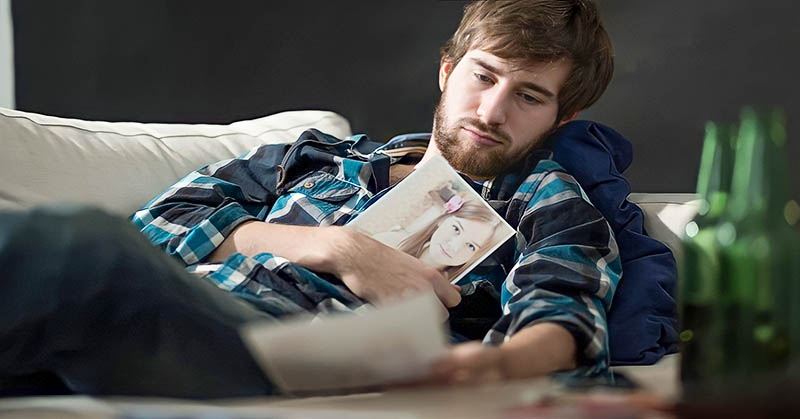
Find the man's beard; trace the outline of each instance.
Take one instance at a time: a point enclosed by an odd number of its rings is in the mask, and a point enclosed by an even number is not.
[[[554,129],[549,130],[542,135],[529,143],[526,147],[518,152],[509,149],[512,144],[512,137],[496,126],[488,125],[475,118],[461,118],[451,125],[447,126],[447,118],[444,112],[444,105],[446,93],[446,88],[435,109],[434,120],[434,139],[441,154],[450,164],[453,168],[460,172],[476,178],[492,178],[506,171],[527,156],[529,152],[541,143]],[[483,148],[469,142],[460,142],[458,136],[463,126],[489,134],[496,139],[502,141],[502,145]]]

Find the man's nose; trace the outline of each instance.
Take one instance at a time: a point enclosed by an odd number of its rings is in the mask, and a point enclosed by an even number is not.
[[[507,114],[507,94],[499,86],[495,86],[494,88],[486,90],[483,92],[480,105],[477,110],[477,117],[483,122],[489,125],[499,125],[506,122]]]

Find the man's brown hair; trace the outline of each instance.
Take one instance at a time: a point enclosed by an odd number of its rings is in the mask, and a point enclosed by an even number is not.
[[[464,15],[456,32],[444,45],[441,50],[443,59],[456,65],[470,49],[477,48],[513,62],[515,68],[566,59],[572,63],[570,72],[558,95],[559,108],[556,123],[588,107],[598,100],[610,82],[614,67],[611,41],[603,26],[595,5],[590,0],[488,0],[473,2],[464,7]]]

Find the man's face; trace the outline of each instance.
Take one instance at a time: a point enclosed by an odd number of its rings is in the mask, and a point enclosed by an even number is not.
[[[558,111],[558,93],[569,73],[571,64],[563,60],[519,69],[515,69],[511,63],[485,51],[474,49],[468,52],[457,65],[443,61],[440,68],[439,83],[443,93],[437,106],[434,121],[433,146],[457,170],[474,178],[490,178],[498,175],[523,158],[534,148],[555,128]]]

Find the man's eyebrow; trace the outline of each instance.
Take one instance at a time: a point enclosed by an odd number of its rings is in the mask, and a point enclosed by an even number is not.
[[[524,81],[520,83],[524,87],[529,89],[540,93],[545,96],[549,99],[553,99],[556,95],[552,92],[546,88],[533,82]],[[503,74],[503,72],[497,68],[486,62],[478,58],[470,58],[475,64],[485,69],[490,72],[497,74]]]

